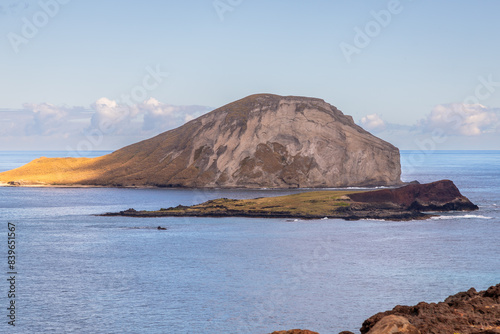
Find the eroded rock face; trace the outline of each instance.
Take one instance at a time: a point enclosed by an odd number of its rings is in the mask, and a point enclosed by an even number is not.
[[[251,96],[224,106],[172,130],[150,139],[129,146],[101,158],[83,160],[49,159],[39,159],[17,170],[0,174],[0,182],[43,182],[48,183],[117,186],[154,186],[210,188],[215,187],[241,187],[245,188],[266,187],[273,188],[366,186],[399,185],[401,172],[399,150],[392,145],[372,135],[355,124],[350,116],[346,116],[336,108],[320,99],[301,97],[262,94]]]

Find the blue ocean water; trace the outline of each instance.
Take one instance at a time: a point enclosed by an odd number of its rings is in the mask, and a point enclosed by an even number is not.
[[[500,282],[500,151],[402,151],[403,180],[428,182],[446,178],[454,181],[461,191],[480,207],[478,212],[445,214],[435,219],[408,222],[323,220],[293,221],[281,219],[211,218],[144,218],[100,217],[93,214],[130,208],[149,209],[202,202],[216,197],[247,198],[291,193],[295,191],[257,190],[215,190],[79,188],[0,188],[0,224],[3,246],[0,308],[5,314],[0,324],[0,332],[33,333],[267,333],[280,329],[307,328],[325,334],[348,330],[356,332],[367,317],[400,304],[412,305],[422,301],[437,302],[452,294],[474,287],[480,290]],[[16,225],[16,327],[8,326],[7,225],[8,221]],[[66,152],[5,152],[0,152],[0,171],[17,167],[39,156],[65,156]],[[156,230],[159,225],[167,227],[167,231]],[[108,152],[94,152],[91,156],[99,156]]]

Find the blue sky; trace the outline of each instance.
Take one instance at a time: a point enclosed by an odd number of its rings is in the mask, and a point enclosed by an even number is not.
[[[497,0],[461,1],[392,0],[388,1],[337,1],[189,0],[181,1],[5,0],[0,3],[0,150],[28,149],[45,150],[77,149],[112,150],[175,127],[212,109],[254,93],[309,96],[321,98],[350,115],[363,127],[403,149],[500,149],[500,45],[498,36],[500,4]]]

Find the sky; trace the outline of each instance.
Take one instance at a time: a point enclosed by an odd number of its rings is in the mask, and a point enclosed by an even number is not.
[[[358,125],[404,150],[500,149],[500,46],[498,34],[500,30],[500,2],[496,0],[463,1],[397,0],[382,1],[328,0],[293,1],[287,0],[147,0],[143,1],[47,0],[1,0],[0,8],[0,150],[66,150],[76,154],[92,150],[114,150],[176,127],[213,109],[255,93],[306,96],[320,98],[352,116]]]

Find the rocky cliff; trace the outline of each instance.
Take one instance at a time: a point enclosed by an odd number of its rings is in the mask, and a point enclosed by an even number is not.
[[[334,187],[395,185],[400,184],[400,163],[399,150],[392,145],[372,135],[355,124],[350,116],[346,116],[336,108],[320,99],[301,97],[260,94],[250,96],[224,106],[174,129],[147,140],[123,148],[105,156],[93,159],[79,158],[38,159],[18,169],[0,174],[0,182],[16,185],[44,184],[55,185],[148,186],[183,187],[244,187],[249,188],[260,187],[279,188],[302,187]]]
[[[379,206],[380,209],[390,209],[395,207],[406,210],[417,211],[453,211],[457,210],[464,211],[468,211],[479,210],[478,206],[474,204],[466,197],[462,195],[454,183],[450,180],[442,180],[424,184],[415,181],[405,186],[394,189],[387,189],[365,192],[358,192],[348,195],[353,201],[364,203],[369,203],[373,206]]]

